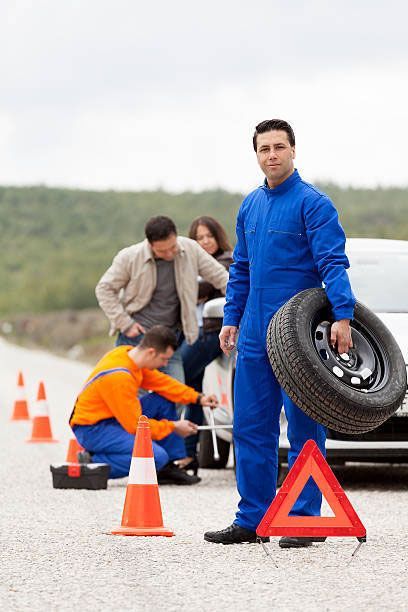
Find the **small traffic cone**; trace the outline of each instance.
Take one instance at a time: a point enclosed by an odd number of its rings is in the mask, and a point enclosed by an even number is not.
[[[31,438],[26,440],[26,442],[39,443],[45,443],[58,442],[58,440],[53,439],[52,434],[48,408],[44,386],[43,382],[40,382],[37,395],[37,400],[35,404],[33,419],[33,425]]]
[[[163,522],[160,501],[149,422],[147,417],[142,415],[139,419],[131,463],[121,526],[114,529],[110,532],[115,535],[142,536],[165,536],[170,537],[175,534],[163,526]]]
[[[83,447],[79,444],[76,438],[71,438],[73,439],[70,439],[66,458],[66,462],[69,463],[78,463],[78,455],[77,457],[78,452],[83,451]]]
[[[29,415],[23,376],[22,372],[19,372],[17,386],[17,398],[14,403],[13,413],[10,420],[28,420],[30,419]]]

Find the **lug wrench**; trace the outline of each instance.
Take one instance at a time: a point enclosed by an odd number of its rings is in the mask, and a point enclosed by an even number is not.
[[[215,430],[219,429],[221,430],[232,429],[233,427],[233,425],[229,425],[225,424],[227,425],[215,425],[213,426],[209,425],[205,425],[197,426],[197,430],[199,431],[204,430]]]
[[[220,458],[218,447],[217,438],[215,430],[215,424],[213,412],[214,411],[210,410],[210,422],[212,434],[213,447],[214,451],[214,460],[218,461]]]

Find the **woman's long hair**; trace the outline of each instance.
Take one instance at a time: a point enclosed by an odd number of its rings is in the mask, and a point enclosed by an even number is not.
[[[197,218],[191,223],[189,231],[189,237],[194,240],[196,240],[197,230],[198,226],[202,225],[208,228],[208,229],[214,237],[217,242],[219,250],[224,251],[232,251],[232,247],[227,236],[226,232],[219,222],[214,218],[210,216],[202,216]]]

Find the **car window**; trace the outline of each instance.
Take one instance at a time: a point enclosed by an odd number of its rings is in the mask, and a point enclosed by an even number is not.
[[[408,312],[408,253],[390,252],[386,253],[354,252],[349,249],[348,254],[350,264],[349,275],[353,290],[357,299],[376,312]]]

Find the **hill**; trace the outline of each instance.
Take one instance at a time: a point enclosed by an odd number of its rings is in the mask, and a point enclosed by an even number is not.
[[[88,308],[95,307],[94,286],[119,249],[142,239],[144,224],[154,214],[166,214],[174,219],[181,234],[186,233],[191,220],[201,214],[209,214],[219,219],[227,229],[230,236],[234,236],[235,217],[242,198],[241,194],[218,190],[195,193],[170,194],[162,191],[150,192],[100,192],[35,186],[31,187],[0,187],[0,226],[2,249],[0,261],[0,315]],[[363,236],[408,239],[408,189],[344,189],[334,185],[320,185],[333,198],[348,236]]]

